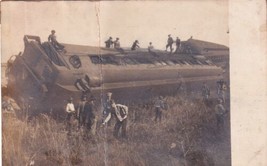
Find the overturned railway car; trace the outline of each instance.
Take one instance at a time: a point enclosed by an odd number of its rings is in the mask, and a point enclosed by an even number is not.
[[[171,54],[164,51],[156,50],[149,52],[145,49],[140,49],[132,51],[126,48],[122,49],[106,48],[65,44],[65,49],[60,51],[55,49],[50,42],[42,42],[38,36],[30,36],[26,35],[24,39],[25,48],[23,52],[10,59],[8,63],[8,86],[9,92],[21,105],[26,103],[32,107],[30,108],[46,111],[56,110],[64,108],[66,101],[70,96],[74,98],[74,102],[78,101],[83,93],[88,93],[93,96],[100,102],[106,92],[112,92],[115,100],[120,102],[133,101],[141,101],[159,95],[170,95],[183,92],[190,93],[197,89],[199,90],[203,81],[215,87],[217,79],[221,79],[222,69],[210,61],[201,56],[193,56],[189,54],[182,53],[178,54]]]
[[[186,41],[183,41],[181,45],[182,49],[181,50],[182,53],[187,53],[192,55],[193,56],[199,56],[199,55],[203,56],[207,59],[211,61],[215,64],[227,70],[229,69],[229,49],[228,47],[223,45],[205,41],[203,41],[191,38]]]

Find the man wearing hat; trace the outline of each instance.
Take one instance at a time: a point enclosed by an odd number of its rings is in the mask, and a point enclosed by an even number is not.
[[[94,103],[95,99],[92,95],[90,98],[88,98],[85,104],[84,109],[83,117],[84,123],[85,128],[86,126],[87,131],[89,131],[94,135],[95,135],[96,129],[96,110],[95,105]]]
[[[112,100],[112,112],[109,113],[109,114],[104,121],[103,124],[104,125],[109,122],[110,118],[111,118],[111,114],[114,113],[116,118],[116,123],[114,127],[114,131],[113,134],[115,138],[119,138],[119,131],[121,128],[121,137],[123,138],[127,138],[126,130],[127,128],[127,123],[128,111],[128,107],[124,105],[120,104],[116,104],[114,100]]]
[[[110,92],[109,91],[106,95],[106,96],[103,103],[103,114],[105,120],[106,118],[109,114],[110,113],[112,112],[112,93]],[[110,120],[108,124],[109,126],[111,125],[111,121]],[[110,115],[113,116],[113,114]]]
[[[115,126],[114,125],[114,130],[113,134],[115,138],[118,138],[119,136],[119,131],[121,127],[121,137],[123,138],[127,138],[126,130],[127,128],[127,123],[128,111],[128,107],[124,105],[120,104],[115,104],[115,103],[113,100],[112,106],[115,111],[116,119],[117,120]]]
[[[163,97],[161,96],[159,96],[158,99],[157,98],[154,105],[155,107],[155,120],[157,123],[158,118],[161,123],[162,116],[162,112],[164,108],[165,110],[165,104],[163,100]]]
[[[170,48],[170,52],[174,51],[173,50],[172,45],[174,41],[170,34],[169,33],[166,47],[166,52],[169,46]]]
[[[81,102],[80,100],[79,105],[77,111],[77,115],[79,122],[79,126],[78,126],[79,128],[85,125],[85,118],[84,114],[85,110],[84,112],[85,105],[87,101],[87,97],[84,93],[84,95],[82,95]]]
[[[218,103],[215,107],[215,111],[217,122],[217,129],[220,130],[218,129],[223,128],[224,124],[224,117],[226,113],[226,109],[224,107],[222,103],[224,102],[220,99],[218,99]]]
[[[110,38],[106,41],[105,40],[106,48],[111,48],[113,44],[112,37],[108,37]]]
[[[222,100],[224,104],[225,102],[225,92],[227,88],[226,83],[222,78],[221,80],[217,81],[217,90],[218,98]]]
[[[56,31],[54,30],[52,30],[51,33],[48,38],[48,42],[52,42],[51,43],[55,48],[57,50],[63,50],[64,48],[64,46],[59,43],[56,38],[56,34],[55,36]]]
[[[119,49],[120,47],[120,43],[119,38],[115,38],[117,39],[114,41],[114,48]]]
[[[139,44],[139,41],[137,40],[136,39],[131,48],[131,50],[137,50],[135,49],[140,48],[138,44]]]
[[[179,53],[181,42],[178,36],[176,39],[176,48],[175,53]]]

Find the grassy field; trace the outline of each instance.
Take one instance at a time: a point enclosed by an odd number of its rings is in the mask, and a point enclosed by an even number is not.
[[[216,127],[216,121],[214,111],[214,103],[209,107],[205,106],[200,100],[183,97],[169,97],[166,100],[170,108],[163,113],[164,117],[161,123],[154,122],[154,109],[152,104],[133,106],[129,108],[128,131],[128,140],[118,140],[113,137],[113,125],[109,127],[98,127],[96,136],[84,137],[84,132],[75,130],[68,136],[64,122],[58,122],[46,115],[41,115],[30,120],[17,117],[15,113],[3,113],[3,132],[2,136],[3,150],[3,165],[36,165],[40,166],[55,165],[71,165],[100,166],[104,165],[113,166],[130,166],[141,165],[164,166],[168,165],[183,166],[208,166],[217,165],[222,166],[230,165],[230,142],[229,115],[227,118],[224,130],[218,131]]]

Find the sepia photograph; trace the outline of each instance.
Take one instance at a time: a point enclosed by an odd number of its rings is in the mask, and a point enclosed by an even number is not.
[[[228,1],[102,1],[95,2],[83,1],[56,2],[44,1],[38,2],[6,1],[1,3],[1,16],[2,42],[1,46],[2,100],[2,165],[11,165],[44,166],[48,165],[117,166],[231,166],[231,96],[230,63],[231,57],[229,43],[229,6]]]

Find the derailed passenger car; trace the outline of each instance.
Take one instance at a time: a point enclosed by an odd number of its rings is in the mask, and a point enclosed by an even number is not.
[[[88,93],[96,98],[100,100],[106,92],[112,92],[115,100],[120,102],[129,101],[142,101],[158,95],[170,95],[182,92],[192,92],[200,87],[202,82],[215,86],[217,80],[221,79],[222,68],[216,65],[202,56],[198,56],[185,53],[174,54],[164,51],[156,50],[149,52],[145,49],[140,49],[133,51],[129,49],[120,49],[84,46],[64,44],[65,49],[60,51],[56,50],[49,42],[42,43],[38,36],[25,36],[24,41],[25,47],[24,52],[11,59],[8,63],[8,85],[9,93],[21,104],[27,103],[31,108],[49,112],[47,111],[62,109],[68,97],[72,96],[76,101],[80,99],[82,93]]]

